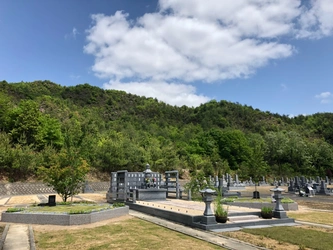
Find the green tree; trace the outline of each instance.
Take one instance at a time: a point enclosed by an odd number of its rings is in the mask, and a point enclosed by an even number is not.
[[[231,170],[237,170],[241,164],[247,162],[251,152],[247,139],[245,135],[242,131],[233,129],[219,130],[215,129],[210,131],[210,135],[214,138],[217,143],[219,150],[219,154],[221,159],[227,160]]]
[[[85,180],[85,175],[89,172],[89,168],[86,161],[76,156],[76,152],[70,149],[60,151],[56,164],[48,168],[43,166],[38,168],[38,176],[45,182],[49,185],[53,187],[56,192],[61,196],[65,203],[69,197],[73,198],[74,195],[79,193],[82,186]]]
[[[20,138],[25,137],[28,145],[35,143],[35,137],[37,133],[40,123],[39,121],[41,114],[37,103],[31,100],[21,101],[18,107],[11,110],[9,114],[9,118],[7,126],[6,126],[10,133],[14,142],[19,142]]]
[[[2,131],[6,129],[6,121],[8,118],[8,114],[10,110],[11,104],[10,106],[11,101],[10,97],[7,95],[1,92],[0,93],[0,131]]]
[[[60,149],[63,146],[64,142],[64,138],[61,131],[61,126],[60,122],[56,119],[52,118],[48,115],[41,115],[39,119],[39,123],[40,125],[38,126],[35,138],[37,147],[39,148],[43,148],[47,145],[52,145],[56,148]]]
[[[309,143],[308,144],[309,152],[311,164],[311,167],[308,167],[305,174],[314,176],[315,175],[323,176],[325,175],[327,170],[333,170],[333,146],[328,143],[324,141],[319,139],[316,139]]]
[[[268,170],[268,166],[266,160],[265,162],[264,157],[266,149],[266,144],[263,138],[260,134],[249,134],[248,137],[249,145],[251,149],[251,153],[249,157],[249,159],[247,163],[248,168],[248,176],[252,177],[253,181],[258,182],[260,177],[263,176],[267,175]]]

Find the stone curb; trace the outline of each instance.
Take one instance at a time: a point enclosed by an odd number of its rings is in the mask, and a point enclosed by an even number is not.
[[[329,229],[333,229],[333,226],[324,224],[315,223],[303,221],[295,220],[295,223],[299,223],[300,224],[312,226],[325,228]]]
[[[9,228],[9,224],[6,224],[5,228],[2,234],[0,242],[0,250],[2,250],[4,246],[5,241]]]
[[[31,225],[30,224],[28,228],[29,230],[29,238],[30,250],[36,250],[35,242],[34,237],[34,233],[33,229]]]

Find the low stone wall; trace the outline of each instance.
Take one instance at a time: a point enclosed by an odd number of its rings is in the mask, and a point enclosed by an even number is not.
[[[1,218],[1,222],[21,223],[26,224],[38,224],[63,225],[67,226],[74,225],[79,225],[93,223],[101,221],[126,215],[129,213],[129,206],[124,206],[126,207],[121,207],[112,209],[104,210],[99,212],[95,212],[88,214],[58,214],[36,213],[29,213],[19,212],[11,213],[3,212]]]
[[[276,203],[270,203],[252,202],[227,202],[223,204],[225,204],[233,206],[245,207],[250,208],[260,209],[263,207],[270,207],[274,209],[276,205]],[[294,203],[282,203],[282,205],[285,211],[297,211],[298,209],[298,205],[295,201]]]
[[[157,217],[175,222],[188,226],[205,230],[213,230],[231,228],[251,226],[268,225],[273,225],[289,223],[295,223],[294,219],[289,218],[279,219],[264,220],[248,221],[229,223],[203,224],[202,221],[204,216],[193,216],[188,214],[184,214],[171,211],[168,211],[161,209],[155,207],[143,206],[139,204],[131,203],[126,203],[131,209],[147,214],[152,215]],[[246,215],[252,214],[256,215],[259,213],[243,213]],[[242,215],[240,212],[238,215]],[[231,216],[232,214],[228,215]]]
[[[54,188],[50,187],[43,183],[23,183],[17,182],[19,183],[14,183],[0,184],[0,195],[20,195],[39,194],[44,194],[55,193]],[[98,192],[102,191],[106,191],[109,189],[110,183],[108,182],[89,182],[89,185],[93,191]]]

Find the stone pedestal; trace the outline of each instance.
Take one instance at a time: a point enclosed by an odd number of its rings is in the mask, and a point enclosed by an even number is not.
[[[201,223],[206,225],[217,224],[215,216],[202,216],[201,221]]]
[[[203,215],[204,215],[201,220],[201,223],[204,224],[208,225],[211,224],[217,224],[213,211],[211,209],[211,203],[214,199],[213,196],[216,192],[213,190],[208,188],[204,188],[206,189],[200,191],[201,195],[202,193],[203,200],[205,203],[205,210]]]
[[[276,200],[276,205],[274,210],[273,213],[273,217],[276,218],[282,219],[283,218],[288,218],[286,212],[284,210],[283,205],[282,207],[281,201],[283,197],[281,194],[284,190],[285,191],[284,189],[280,188],[277,186],[276,188],[269,190],[275,193],[274,194],[273,198]]]

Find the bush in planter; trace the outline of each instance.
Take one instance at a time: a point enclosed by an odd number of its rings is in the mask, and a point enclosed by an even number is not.
[[[271,219],[273,216],[273,208],[269,207],[262,207],[261,212],[261,217],[265,219]]]
[[[222,196],[219,192],[218,195],[215,200],[214,203],[214,208],[216,221],[222,223],[226,223],[226,222],[228,219],[228,209],[224,209],[223,205],[222,204]]]

